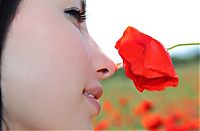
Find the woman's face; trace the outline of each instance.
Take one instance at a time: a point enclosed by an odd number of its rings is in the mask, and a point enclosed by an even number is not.
[[[4,106],[6,111],[5,115],[7,119],[9,127],[12,129],[91,129],[91,119],[99,113],[99,107],[94,98],[87,96],[84,92],[93,94],[97,100],[102,94],[102,88],[99,81],[108,77],[114,73],[115,69],[114,63],[103,54],[96,44],[91,38],[88,33],[83,14],[81,15],[82,21],[79,20],[78,10],[83,11],[83,2],[80,0],[23,0],[19,6],[18,11],[10,28],[5,44],[2,57],[1,74],[1,82]]]

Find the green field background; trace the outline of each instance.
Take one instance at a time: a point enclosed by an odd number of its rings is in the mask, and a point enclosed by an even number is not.
[[[197,59],[193,60],[178,61],[175,65],[176,71],[179,77],[179,84],[177,88],[171,87],[167,88],[163,91],[154,91],[156,92],[145,91],[142,93],[137,90],[131,80],[126,77],[123,68],[119,69],[112,77],[106,80],[102,81],[103,89],[104,87],[104,92],[103,96],[100,100],[101,106],[102,104],[102,109],[99,116],[95,118],[93,123],[94,129],[98,130],[146,130],[144,126],[141,123],[141,118],[134,113],[134,109],[143,101],[151,101],[153,104],[153,108],[150,112],[159,114],[163,119],[169,115],[175,113],[179,112],[183,116],[177,124],[177,126],[181,125],[181,121],[183,124],[185,119],[190,120],[199,120],[199,67],[200,69],[199,62],[199,56]],[[112,111],[107,111],[104,107],[107,101],[111,105],[110,110]],[[160,127],[160,129],[165,129],[165,127]],[[122,105],[120,102],[122,100]],[[124,105],[123,104],[125,100]]]

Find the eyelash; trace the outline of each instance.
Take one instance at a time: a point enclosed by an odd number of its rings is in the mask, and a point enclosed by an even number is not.
[[[77,8],[76,7],[72,7],[72,8],[65,9],[64,12],[65,13],[73,17],[77,20],[78,23],[82,23],[85,22],[86,18],[86,11],[82,11],[82,12]]]

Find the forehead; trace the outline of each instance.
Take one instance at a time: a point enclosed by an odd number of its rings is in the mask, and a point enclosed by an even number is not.
[[[66,6],[66,5],[75,6],[79,6],[77,7],[82,8],[82,5],[83,1],[86,1],[84,0],[56,0],[54,1],[59,1],[59,3]]]

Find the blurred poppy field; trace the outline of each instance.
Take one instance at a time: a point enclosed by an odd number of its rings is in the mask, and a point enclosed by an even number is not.
[[[155,130],[160,131],[164,130],[169,131],[187,131],[200,130],[199,121],[200,120],[199,113],[199,87],[200,89],[199,80],[200,80],[199,75],[199,56],[198,60],[192,61],[185,61],[180,64],[176,64],[175,67],[177,73],[179,77],[179,83],[178,88],[171,87],[167,88],[163,91],[156,91],[152,92],[148,91],[141,93],[135,88],[131,80],[126,77],[123,68],[121,68],[110,78],[101,82],[104,88],[104,92],[103,96],[100,100],[102,107],[100,114],[93,120],[93,127],[95,131],[102,130]]]

